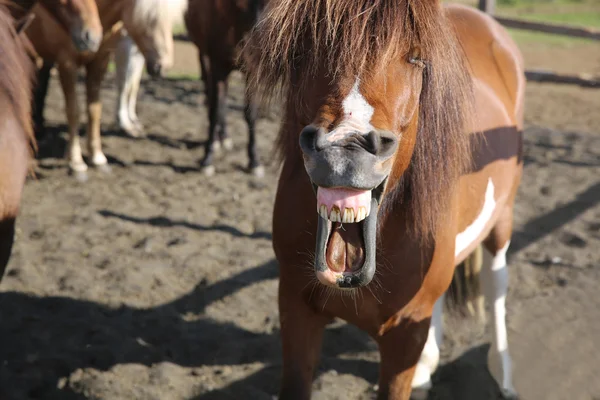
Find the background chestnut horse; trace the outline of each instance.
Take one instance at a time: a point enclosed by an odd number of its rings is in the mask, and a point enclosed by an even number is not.
[[[0,119],[1,123],[0,132],[0,281],[3,275],[11,253],[15,234],[15,221],[19,210],[22,192],[31,158],[34,141],[30,115],[31,77],[32,65],[19,36],[13,26],[14,21],[6,7],[6,3],[0,1],[0,73]]]
[[[279,142],[284,157],[273,217],[273,246],[280,265],[279,303],[283,357],[282,399],[308,399],[318,358],[325,324],[333,317],[340,317],[368,332],[378,343],[381,355],[378,399],[408,399],[413,387],[427,389],[438,362],[444,292],[448,289],[455,267],[483,243],[490,256],[481,272],[484,296],[492,307],[492,342],[488,362],[489,370],[506,395],[514,394],[505,323],[504,302],[508,284],[506,253],[511,237],[513,203],[522,172],[521,149],[525,79],[520,53],[506,31],[489,16],[462,6],[442,6],[438,0],[405,1],[335,0],[272,0],[249,39],[245,57],[252,82],[268,93],[281,85],[287,103]],[[315,269],[309,275],[303,265]]]
[[[88,151],[91,164],[106,172],[110,171],[107,160],[101,149],[100,121],[102,106],[100,98],[100,88],[112,54],[121,35],[121,30],[123,26],[138,45],[146,59],[148,72],[153,76],[157,76],[172,63],[172,32],[164,32],[157,29],[155,22],[156,14],[148,12],[146,0],[96,0],[105,34],[100,48],[95,54],[82,54],[77,52],[54,21],[41,7],[35,7],[36,19],[26,31],[36,50],[43,59],[47,61],[46,68],[50,68],[52,61],[58,64],[59,76],[65,97],[69,130],[69,141],[66,153],[70,170],[80,180],[87,180],[87,165],[83,158],[79,138],[79,108],[76,94],[77,70],[79,66],[86,66],[86,85],[88,120]],[[36,96],[37,113],[43,113],[43,98],[46,93],[47,80],[43,80]],[[40,116],[35,120],[43,120]]]
[[[39,3],[46,8],[69,34],[75,46],[78,51],[89,51],[93,52],[98,50],[102,39],[102,26],[100,21],[96,4],[94,0],[40,0]],[[12,14],[17,20],[29,12],[38,1],[36,0],[12,0],[14,5],[11,9]]]
[[[228,82],[228,76],[237,66],[237,52],[238,46],[248,32],[256,22],[266,0],[190,0],[185,18],[188,35],[198,48],[201,68],[201,77],[204,82],[209,114],[209,130],[204,159],[200,162],[205,174],[212,175],[214,171],[213,161],[214,151],[221,148],[230,149],[232,145],[226,127],[226,121]],[[263,169],[256,153],[255,127],[258,111],[257,104],[253,96],[246,93],[244,112],[249,134],[248,151],[249,162],[248,170],[258,176],[263,176]]]
[[[116,114],[116,121],[119,128],[132,137],[138,137],[145,136],[144,128],[137,115],[136,108],[138,93],[145,63],[144,57],[131,37],[124,31],[115,51],[115,62],[118,100]],[[157,29],[161,36],[172,35],[174,24],[183,24],[183,16],[188,4],[188,0],[148,0],[142,4],[147,8],[147,13],[153,15]]]

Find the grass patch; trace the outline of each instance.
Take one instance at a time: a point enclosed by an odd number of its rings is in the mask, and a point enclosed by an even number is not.
[[[200,78],[199,74],[187,73],[176,72],[170,73],[172,72],[167,72],[167,78],[175,80],[197,80]]]
[[[515,17],[538,22],[543,22],[583,27],[600,28],[600,0],[498,0],[497,14],[506,17]],[[537,43],[554,46],[568,46],[584,44],[597,44],[597,41],[560,35],[548,34],[533,31],[508,29],[517,43]]]

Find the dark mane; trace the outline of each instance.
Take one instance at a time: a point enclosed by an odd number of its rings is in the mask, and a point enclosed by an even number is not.
[[[415,233],[429,237],[436,229],[449,192],[470,160],[467,117],[471,115],[472,100],[472,85],[465,59],[454,31],[447,22],[442,5],[435,0],[271,0],[261,20],[250,35],[242,56],[245,62],[252,90],[268,95],[280,88],[288,104],[287,111],[279,139],[279,148],[286,159],[298,153],[298,132],[290,132],[286,127],[310,123],[296,111],[306,93],[302,89],[307,81],[326,65],[330,80],[369,75],[392,62],[400,62],[412,46],[419,45],[427,65],[423,74],[423,88],[421,92],[416,146],[408,170],[395,182],[396,188],[392,196],[388,196],[387,205],[394,198],[400,201]]]
[[[33,149],[35,148],[35,140],[32,127],[31,114],[31,104],[30,99],[32,87],[32,77],[33,65],[24,48],[21,37],[17,34],[14,28],[14,20],[6,7],[11,3],[4,0],[0,0],[0,100],[2,104],[11,106],[14,114]],[[2,109],[2,119],[6,118],[6,114],[10,110]]]

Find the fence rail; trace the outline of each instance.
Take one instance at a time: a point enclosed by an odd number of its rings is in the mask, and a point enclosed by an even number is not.
[[[513,18],[503,17],[495,15],[496,0],[479,0],[479,9],[493,16],[498,22],[507,27],[512,28],[566,36],[596,40],[600,40],[600,30],[587,27],[578,27],[541,22],[536,22],[518,18]],[[600,88],[600,77],[593,77],[588,74],[568,75],[555,73],[551,71],[533,70],[527,70],[525,74],[528,80],[538,82],[547,82],[565,84],[573,84],[590,88]]]

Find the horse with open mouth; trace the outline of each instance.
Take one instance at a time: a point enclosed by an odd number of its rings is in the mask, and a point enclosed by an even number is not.
[[[272,0],[250,36],[243,55],[254,90],[267,96],[280,89],[287,105],[278,141],[283,161],[273,215],[273,246],[280,265],[279,303],[283,352],[282,399],[309,399],[325,325],[337,316],[367,331],[379,345],[381,357],[378,399],[408,399],[413,388],[428,389],[438,363],[444,293],[450,285],[456,267],[483,244],[490,257],[481,272],[484,296],[492,305],[492,342],[488,363],[490,371],[505,394],[514,395],[506,333],[504,304],[508,282],[506,252],[511,238],[513,205],[522,170],[522,142],[524,75],[521,54],[504,29],[489,16],[465,6],[439,4],[438,0],[407,1],[371,0]],[[302,266],[312,266],[313,274]]]

